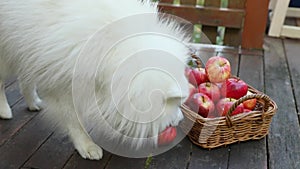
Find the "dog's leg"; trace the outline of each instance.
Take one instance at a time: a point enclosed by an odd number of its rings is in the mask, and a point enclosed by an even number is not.
[[[24,98],[25,101],[28,106],[29,110],[32,111],[40,111],[42,107],[41,108],[42,102],[42,101],[39,97],[37,93],[35,84],[31,83],[26,84],[21,81],[19,83],[21,93],[23,94]]]
[[[12,117],[12,113],[7,101],[7,99],[5,93],[5,89],[4,80],[3,82],[0,78],[0,118],[5,119],[11,119]]]
[[[72,120],[72,122],[66,127],[68,127],[69,135],[75,147],[79,153],[84,159],[97,160],[101,159],[103,155],[103,151],[102,150],[99,146],[94,143],[92,139],[87,132],[83,127],[78,119],[76,117],[76,120]]]

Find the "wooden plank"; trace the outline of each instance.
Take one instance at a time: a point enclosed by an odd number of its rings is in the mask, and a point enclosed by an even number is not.
[[[267,155],[266,138],[264,138],[260,140],[255,140],[234,144],[230,146],[231,148],[229,162],[228,168],[231,169],[240,169],[244,168],[259,169],[267,169],[268,167]]]
[[[209,26],[202,26],[202,31],[205,36],[209,39],[210,44],[216,44],[216,38],[218,34],[217,31],[217,27]]]
[[[204,6],[209,7],[218,7],[219,8],[221,4],[221,0],[207,0],[204,2]]]
[[[214,36],[209,34],[212,32],[207,32],[206,30],[208,29],[204,29],[204,32],[201,25],[201,27],[196,29],[198,30],[197,32],[201,33],[200,34],[200,39],[196,42],[201,44],[216,45],[214,44],[216,41],[216,37],[214,37],[214,39],[211,37]],[[212,42],[211,38],[212,39],[214,40]],[[199,31],[199,29],[201,29],[200,32]]]
[[[74,149],[73,145],[68,138],[68,137],[65,133],[57,132],[56,132],[37,150],[23,166],[23,167],[28,168],[33,168],[54,169],[59,169],[63,167],[66,162],[70,157],[74,151]]]
[[[100,160],[96,161],[86,160],[81,157],[78,153],[74,153],[72,157],[70,159],[66,164],[64,167],[64,169],[85,169],[83,168],[90,169],[106,169],[107,164],[111,158],[112,155],[106,151],[104,151],[103,158]]]
[[[224,46],[217,45],[205,44],[201,44],[191,43],[190,46],[193,50],[207,52],[211,53],[215,53],[216,55],[216,52],[228,53],[237,54],[239,53],[239,49],[234,47]],[[243,52],[244,52],[244,50],[240,51]]]
[[[5,87],[7,88],[8,87],[17,81],[15,77],[12,77],[8,79],[5,81]]]
[[[300,40],[290,39],[284,39],[284,45],[288,62],[290,73],[292,80],[294,95],[296,99],[296,101],[298,113],[299,119],[300,117],[300,111],[299,113],[300,107],[300,74],[299,59],[300,47],[299,49],[300,44]]]
[[[191,142],[186,138],[174,148],[160,155],[154,156],[148,167],[149,169],[162,168],[168,168],[177,169],[186,168],[188,162],[191,149]],[[136,169],[145,168],[146,164],[146,158],[136,159],[129,158],[117,156],[113,156],[108,166],[107,165],[107,169]]]
[[[169,3],[173,4],[173,1],[175,0],[160,0],[160,3]]]
[[[227,9],[208,7],[197,6],[183,5],[177,6],[179,5],[159,4],[159,7],[162,12],[166,12],[166,13],[178,16],[191,22],[194,24],[200,24],[210,26],[222,26],[234,28],[241,28],[243,23],[244,11],[245,10],[235,9]]]
[[[248,0],[228,0],[228,7],[230,8],[245,9],[246,1]]]
[[[274,9],[277,2],[277,0],[270,0],[269,7],[270,10],[273,10]]]
[[[300,168],[300,146],[299,142],[300,138],[299,123],[297,115],[291,82],[284,50],[282,42],[280,39],[266,38],[266,45],[269,49],[265,51],[265,80],[266,92],[278,105],[279,109],[273,119],[271,126],[270,134],[268,136],[269,165],[270,168],[273,169],[292,168],[290,169]]]
[[[16,82],[6,88],[6,92],[7,98],[9,104],[12,108],[12,110],[14,117],[12,120],[0,120],[0,134],[1,132],[0,139],[0,146],[3,144],[14,135],[29,121],[38,113],[34,112],[30,112],[28,111],[24,102],[20,103],[22,97],[19,91],[18,90],[18,85]]]
[[[204,169],[219,168],[226,169],[228,164],[229,152],[230,151],[229,147],[225,147],[217,148],[210,150],[204,149],[199,147],[195,145],[193,145],[192,149],[192,153],[189,165],[189,169]],[[232,55],[227,53],[228,54],[224,53],[209,52],[201,51],[200,49],[199,54],[205,63],[206,63],[209,58],[216,55],[223,56],[227,58],[232,62],[233,72],[237,72],[238,68],[238,57],[232,57]]]
[[[265,138],[258,141],[253,141],[243,142],[238,144],[234,144],[230,146],[231,150],[230,153],[229,164],[228,168],[233,169],[249,168],[254,169],[260,169],[267,168],[267,153],[266,140]],[[242,55],[239,67],[239,77],[247,83],[257,89],[263,91],[264,86],[263,67],[263,56],[248,56]]]
[[[300,18],[296,18],[296,25],[299,26],[300,26]]]
[[[25,125],[34,117],[39,113],[35,112],[30,112],[28,111],[24,102],[22,102],[13,107],[12,112],[13,110],[14,118],[11,120],[1,120],[0,123],[0,133],[1,131],[0,140],[0,147],[6,142],[13,136]]]
[[[281,1],[277,1],[273,10],[273,15],[271,19],[270,29],[269,30],[268,35],[270,36],[279,37],[281,33],[282,27],[284,24],[284,23],[286,16],[288,8],[289,1],[287,0],[283,0]]]
[[[282,27],[281,32],[281,36],[293,38],[300,38],[300,27],[296,26],[293,26],[285,25],[283,26]]]
[[[296,22],[295,18],[289,18],[289,17],[284,20],[284,25],[287,25],[296,26]]]
[[[18,84],[15,80],[15,82],[9,85],[5,90],[6,95],[7,99],[8,102],[11,107],[13,107],[22,97],[22,96],[19,91],[18,88]]]
[[[242,33],[241,29],[227,28],[225,28],[224,43],[224,45],[239,47],[241,45],[242,39]]]
[[[112,158],[106,168],[107,169],[144,169],[146,165],[146,158],[132,158],[122,157],[114,155],[113,154]]]
[[[150,164],[149,169],[154,169],[161,168],[168,169],[166,168],[179,169],[186,168],[188,164],[190,156],[192,149],[192,143],[187,139],[189,138],[185,138],[184,140],[180,142],[180,143],[170,150],[164,153],[153,157],[153,159],[151,163]],[[113,169],[115,168],[110,168]]]
[[[193,146],[193,151],[188,169],[226,169],[228,164],[228,160],[229,152],[230,151],[228,147],[217,148],[210,150],[203,149],[194,145]]]
[[[218,35],[218,27],[214,26],[206,26],[204,23],[202,26],[202,31],[208,38],[211,42],[212,44],[216,44],[216,39]],[[204,6],[207,7],[213,7],[220,8],[221,2],[221,0],[208,0],[204,2]],[[214,14],[213,14],[209,17],[213,18],[214,16]]]
[[[243,31],[242,36],[242,46],[243,48],[254,49],[262,49],[263,47],[265,32],[268,15],[268,10],[269,0],[247,0],[246,7],[246,14],[245,18]]]
[[[251,56],[254,55],[259,56],[263,56],[264,55],[264,51],[261,49],[246,49],[244,48],[240,50],[240,54],[247,56]]]
[[[152,157],[152,160],[148,166],[147,165],[148,169],[165,168],[179,169],[186,168],[188,161],[190,156],[192,143],[186,138],[174,147],[168,151],[158,155]],[[106,169],[138,169],[145,168],[147,158],[134,159],[130,158],[123,157],[117,156],[113,156]],[[182,133],[178,135],[183,134],[180,129],[178,132]]]
[[[286,14],[286,17],[293,17],[300,18],[300,9],[298,8],[289,7]]]
[[[44,124],[45,117],[45,113],[41,112],[28,124],[21,129],[15,136],[0,147],[0,168],[10,169],[11,168],[13,169],[21,167],[26,161],[47,139],[51,134],[51,128],[53,128],[53,124],[49,124],[49,125]],[[22,108],[25,109],[25,107]]]
[[[180,4],[187,5],[196,5],[197,4],[197,0],[180,0]]]
[[[225,27],[224,44],[225,45],[227,45],[239,47],[241,45],[242,39],[242,29],[226,28]],[[246,1],[244,0],[229,0],[228,3],[228,8],[236,8],[245,9],[245,5]]]
[[[241,55],[241,58],[239,68],[239,75],[237,75],[248,84],[257,89],[260,91],[264,92],[264,77],[263,70],[264,72],[263,65],[263,56],[261,55]]]

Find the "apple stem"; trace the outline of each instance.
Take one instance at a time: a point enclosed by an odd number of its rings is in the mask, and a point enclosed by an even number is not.
[[[226,62],[223,63],[219,65],[222,67],[227,64],[226,63]]]
[[[202,102],[205,102],[204,96],[200,97],[202,98]]]

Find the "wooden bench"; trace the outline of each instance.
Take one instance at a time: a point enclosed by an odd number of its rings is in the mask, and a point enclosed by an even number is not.
[[[268,31],[269,36],[278,37],[282,36],[285,37],[296,38],[300,38],[300,26],[296,26],[286,25],[284,23],[285,18],[288,17],[300,18],[300,8],[295,8],[289,7],[289,4],[290,0],[272,0],[271,7],[272,11],[273,9],[273,14],[271,23],[270,27],[269,32]]]
[[[159,5],[161,11],[170,14],[178,16],[190,22],[195,25],[198,24],[202,25],[202,33],[204,33],[213,44],[216,44],[216,38],[218,35],[218,27],[225,27],[225,32],[224,36],[223,45],[230,46],[240,47],[250,49],[262,49],[264,34],[267,20],[268,10],[268,6],[269,0],[226,0],[228,5],[225,7],[221,7],[221,0],[202,0],[203,2],[202,6],[199,6],[199,1],[195,0],[160,0]],[[173,3],[177,1],[177,4]]]

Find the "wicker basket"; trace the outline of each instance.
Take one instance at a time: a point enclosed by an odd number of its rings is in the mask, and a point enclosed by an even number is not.
[[[190,140],[195,144],[204,148],[214,148],[242,141],[253,140],[261,139],[267,135],[269,131],[269,127],[273,116],[277,110],[277,106],[275,102],[266,95],[252,87],[248,85],[248,90],[254,94],[244,96],[235,102],[229,110],[227,116],[212,118],[205,118],[201,116],[197,113],[192,111],[189,107],[184,104],[181,107],[182,111],[186,117],[181,124],[181,127],[185,133],[186,132]],[[232,116],[230,115],[238,105],[246,100],[257,98],[257,105],[253,112],[243,113]]]

